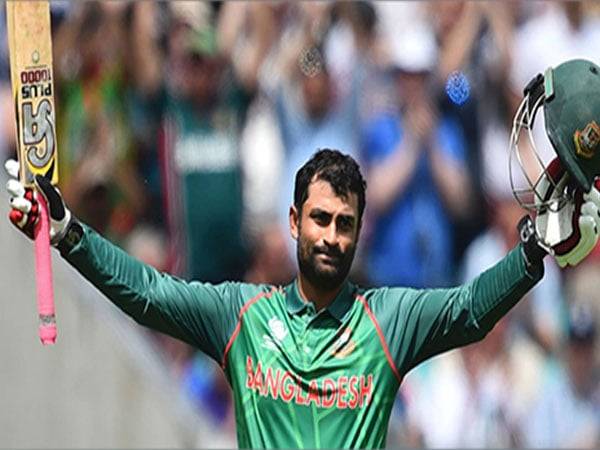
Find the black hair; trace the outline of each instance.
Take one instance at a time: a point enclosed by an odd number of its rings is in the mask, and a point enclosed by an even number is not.
[[[365,207],[365,200],[366,182],[361,174],[359,164],[349,155],[344,154],[337,150],[327,149],[319,149],[296,173],[294,193],[294,205],[300,211],[308,196],[308,189],[311,182],[319,180],[327,181],[338,196],[343,197],[348,197],[350,193],[355,193],[358,198],[358,221],[361,222],[362,217]]]
[[[377,14],[375,8],[370,1],[358,1],[350,3],[353,7],[351,11],[356,22],[361,29],[361,30],[371,36],[375,33],[378,20]]]

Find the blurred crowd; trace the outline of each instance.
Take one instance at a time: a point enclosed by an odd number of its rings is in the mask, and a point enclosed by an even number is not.
[[[396,285],[420,288],[452,286],[469,280],[498,261],[518,240],[516,224],[524,213],[513,197],[508,176],[508,147],[512,120],[526,84],[538,73],[565,60],[581,56],[600,64],[600,6],[597,2],[479,1],[445,1],[425,2],[190,2],[186,1],[52,2],[54,61],[61,191],[76,215],[138,258],[182,277],[216,283],[232,279],[258,283],[287,284],[295,274],[295,247],[287,228],[295,171],[319,148],[336,148],[357,157],[368,183],[366,216],[352,279],[363,285]],[[600,251],[576,268],[562,271],[547,257],[545,278],[482,342],[425,362],[406,377],[396,402],[389,437],[390,447],[600,447],[599,306]],[[181,342],[148,333],[168,359],[174,377],[199,410],[209,414],[216,427],[234,434],[234,416],[226,382],[217,365]],[[3,30],[0,64],[2,128],[0,142],[6,157],[14,155],[14,123],[6,42]]]

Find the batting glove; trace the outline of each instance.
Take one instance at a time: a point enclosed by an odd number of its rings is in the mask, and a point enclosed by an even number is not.
[[[579,264],[594,248],[600,235],[600,179],[597,179],[589,192],[585,193],[579,188],[575,189],[572,201],[565,202],[557,211],[546,210],[539,212],[536,218],[536,232],[548,251],[554,256],[558,264],[562,268]],[[556,159],[549,166],[547,172],[540,181],[540,191],[544,193],[544,198],[549,199],[560,196],[566,187],[569,176]],[[554,182],[548,181],[550,176]]]
[[[574,266],[580,263],[595,247],[600,234],[600,190],[600,180],[596,180],[593,187],[586,193],[579,192],[576,202],[576,209],[572,215],[573,229],[574,231],[568,239],[558,244],[553,247],[555,257],[560,267]]]
[[[17,161],[11,159],[5,162],[5,168],[10,178],[6,184],[6,188],[10,196],[11,211],[9,213],[9,220],[30,239],[34,239],[34,232],[40,217],[38,198],[39,192],[43,195],[48,205],[50,220],[50,241],[53,246],[57,245],[65,235],[72,220],[72,214],[66,207],[59,190],[52,185],[48,179],[40,175],[36,175],[34,179],[36,190],[24,186],[18,179],[19,165]]]

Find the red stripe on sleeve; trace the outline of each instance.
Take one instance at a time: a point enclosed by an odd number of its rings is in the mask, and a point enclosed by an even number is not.
[[[270,292],[264,292],[260,293],[246,302],[242,307],[240,311],[238,316],[238,320],[235,328],[226,346],[223,356],[221,365],[224,371],[227,364],[227,356],[231,347],[233,343],[237,337],[241,329],[242,322],[243,316],[252,305],[262,298],[270,298],[272,294],[277,290],[274,286]]]
[[[367,314],[373,323],[379,338],[386,357],[387,361],[399,383],[401,383],[402,379],[392,357],[380,326],[368,304],[367,300],[361,295],[357,295],[356,297],[361,303],[365,309]]]

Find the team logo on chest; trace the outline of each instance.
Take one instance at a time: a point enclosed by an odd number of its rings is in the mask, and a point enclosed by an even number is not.
[[[288,334],[288,330],[286,329],[284,324],[281,320],[274,316],[268,322],[270,334],[264,334],[262,346],[271,350],[277,350],[279,345],[281,345],[283,341]]]

